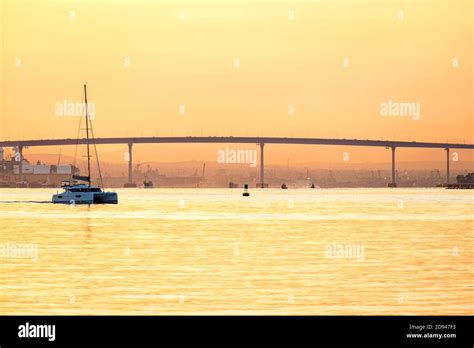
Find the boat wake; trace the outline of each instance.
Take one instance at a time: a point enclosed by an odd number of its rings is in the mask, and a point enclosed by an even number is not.
[[[36,203],[40,204],[45,203],[53,203],[50,201],[0,201],[0,204],[7,203]]]

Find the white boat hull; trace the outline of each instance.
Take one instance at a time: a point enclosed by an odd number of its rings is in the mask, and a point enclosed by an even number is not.
[[[65,191],[65,192],[53,195],[52,203],[73,204],[118,204],[118,198],[117,193],[113,192],[77,192]]]

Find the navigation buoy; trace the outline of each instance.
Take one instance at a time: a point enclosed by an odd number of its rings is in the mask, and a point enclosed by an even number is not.
[[[244,191],[242,195],[245,196],[250,196],[250,193],[248,191],[248,184],[244,184]]]

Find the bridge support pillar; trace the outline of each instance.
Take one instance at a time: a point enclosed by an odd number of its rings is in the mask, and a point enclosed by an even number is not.
[[[269,186],[264,182],[264,143],[260,143],[260,182],[255,185],[259,188],[264,188]]]
[[[446,184],[449,185],[450,183],[450,149],[448,148],[446,148],[446,161],[447,159],[446,166],[446,171],[447,175],[446,180]]]
[[[132,150],[133,143],[128,143],[128,182],[124,184],[124,187],[134,187],[138,186],[134,183],[133,182],[132,173],[133,169]]]
[[[18,153],[20,155],[16,158],[19,162],[19,181],[23,181],[23,145],[19,145],[18,148]]]
[[[392,156],[392,173],[391,175],[392,179],[390,183],[389,182],[388,187],[397,187],[396,180],[395,175],[396,177],[395,162],[395,151],[396,147],[395,146],[391,146]]]

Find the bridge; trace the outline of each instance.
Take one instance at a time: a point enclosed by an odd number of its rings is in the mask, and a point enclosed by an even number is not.
[[[395,154],[396,148],[431,148],[444,149],[446,152],[446,183],[449,184],[450,178],[449,157],[450,149],[474,149],[474,144],[449,143],[427,142],[409,142],[405,141],[383,140],[339,139],[317,138],[261,137],[234,137],[230,136],[224,137],[215,136],[199,137],[188,136],[184,137],[127,137],[97,138],[92,141],[96,144],[127,144],[129,156],[128,167],[128,182],[126,186],[133,187],[132,168],[132,152],[133,144],[185,143],[208,143],[256,144],[260,146],[260,180],[257,187],[265,187],[264,174],[264,144],[322,145],[354,146],[373,147],[382,147],[391,149],[392,178],[388,186],[393,187],[397,186],[395,178]],[[36,146],[54,146],[84,144],[88,143],[86,138],[78,139],[65,139],[31,140],[0,141],[0,147],[17,147],[20,155],[19,161],[20,165],[19,172],[21,177],[23,173],[22,169],[23,149]]]

